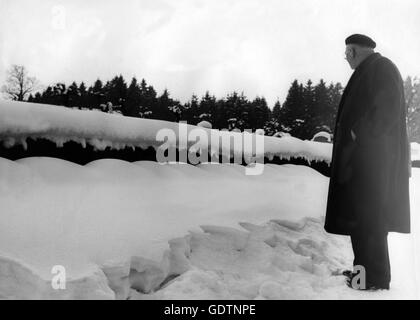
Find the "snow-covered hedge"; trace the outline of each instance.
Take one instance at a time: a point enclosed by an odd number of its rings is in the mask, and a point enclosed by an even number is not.
[[[221,155],[226,156],[243,155],[241,147],[222,144],[218,146],[206,141],[201,141],[197,144],[195,139],[179,133],[183,130],[188,134],[193,130],[199,129],[207,132],[208,136],[222,138],[227,136],[242,139],[244,133],[222,131],[189,125],[157,120],[126,117],[119,115],[105,113],[98,111],[76,110],[60,106],[4,101],[0,101],[0,139],[5,147],[10,147],[20,144],[25,148],[27,144],[27,138],[35,139],[42,138],[54,142],[59,148],[69,141],[79,142],[82,146],[91,145],[97,150],[104,150],[108,148],[119,150],[129,147],[134,148],[139,147],[145,149],[149,147],[157,148],[163,143],[155,138],[161,129],[171,129],[177,136],[169,141],[170,146],[181,149],[185,146],[189,147],[194,146],[206,150],[212,155]],[[332,148],[330,144],[302,140],[291,137],[272,137],[264,136],[264,156],[269,159],[276,156],[282,159],[303,158],[309,161],[313,160],[330,162]]]

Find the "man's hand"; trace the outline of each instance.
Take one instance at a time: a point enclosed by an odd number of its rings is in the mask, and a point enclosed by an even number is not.
[[[356,140],[356,136],[354,132],[353,131],[352,129],[351,131],[351,135],[354,142]]]

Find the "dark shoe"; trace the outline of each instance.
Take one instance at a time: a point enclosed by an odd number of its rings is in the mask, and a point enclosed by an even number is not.
[[[350,270],[345,270],[343,271],[339,269],[335,270],[332,273],[333,276],[341,276],[343,275],[347,277],[352,277],[350,276],[354,273]]]
[[[346,276],[347,278],[352,279],[355,274],[356,276],[356,273],[354,273],[350,270],[344,270],[342,273],[342,275]]]

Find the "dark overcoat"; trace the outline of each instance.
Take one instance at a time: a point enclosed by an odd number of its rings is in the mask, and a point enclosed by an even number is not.
[[[374,52],[364,60],[354,71],[343,93],[338,110],[335,130],[328,197],[325,222],[325,230],[330,233],[350,235],[355,231],[376,232],[391,232],[410,233],[409,179],[411,171],[410,153],[406,125],[406,108],[402,78],[396,66],[388,59]]]

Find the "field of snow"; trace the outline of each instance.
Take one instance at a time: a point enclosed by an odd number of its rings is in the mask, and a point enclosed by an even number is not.
[[[327,196],[328,178],[306,166],[265,164],[261,175],[245,175],[245,167],[231,164],[162,164],[148,161],[128,162],[112,159],[98,160],[83,166],[56,158],[34,157],[11,161],[0,156],[0,298],[47,299],[318,299],[392,299],[420,297],[420,202],[420,169],[414,168],[410,182],[412,217],[412,235],[390,234],[389,238],[392,269],[391,291],[371,293],[354,291],[346,287],[342,276],[330,276],[338,269],[349,268],[352,264],[352,253],[349,238],[328,234],[322,229]],[[83,145],[90,144],[98,149],[132,147],[157,147],[162,143],[156,140],[156,133],[163,128],[173,130],[177,135],[170,142],[172,146],[192,146],[196,140],[182,135],[182,130],[189,133],[198,128],[164,121],[124,117],[95,111],[84,111],[55,106],[0,101],[0,142],[7,146],[21,144],[25,147],[27,138],[46,138],[60,146],[67,141],[75,141]],[[300,140],[292,137],[264,137],[264,156],[297,157],[330,162],[332,144]],[[58,265],[66,268],[66,290],[52,289],[53,267]],[[242,151],[225,145],[217,149],[201,140],[198,147],[231,156]],[[242,134],[200,128],[210,135],[233,136]],[[418,144],[412,144],[412,159],[420,156]]]
[[[83,299],[284,299],[334,299],[338,298],[363,299],[419,298],[419,228],[420,170],[415,168],[411,182],[413,221],[413,233],[409,235],[390,234],[390,243],[393,277],[390,292],[362,293],[346,288],[343,276],[331,276],[331,272],[351,266],[352,255],[349,238],[324,233],[323,219],[326,202],[328,179],[312,169],[304,166],[266,164],[263,174],[258,176],[246,176],[242,166],[225,164],[202,164],[198,166],[183,164],[161,164],[145,161],[130,163],[118,160],[100,160],[81,166],[55,158],[28,158],[15,161],[0,158],[0,298]],[[67,282],[65,290],[54,290],[51,285],[53,265],[63,265],[66,270]]]

